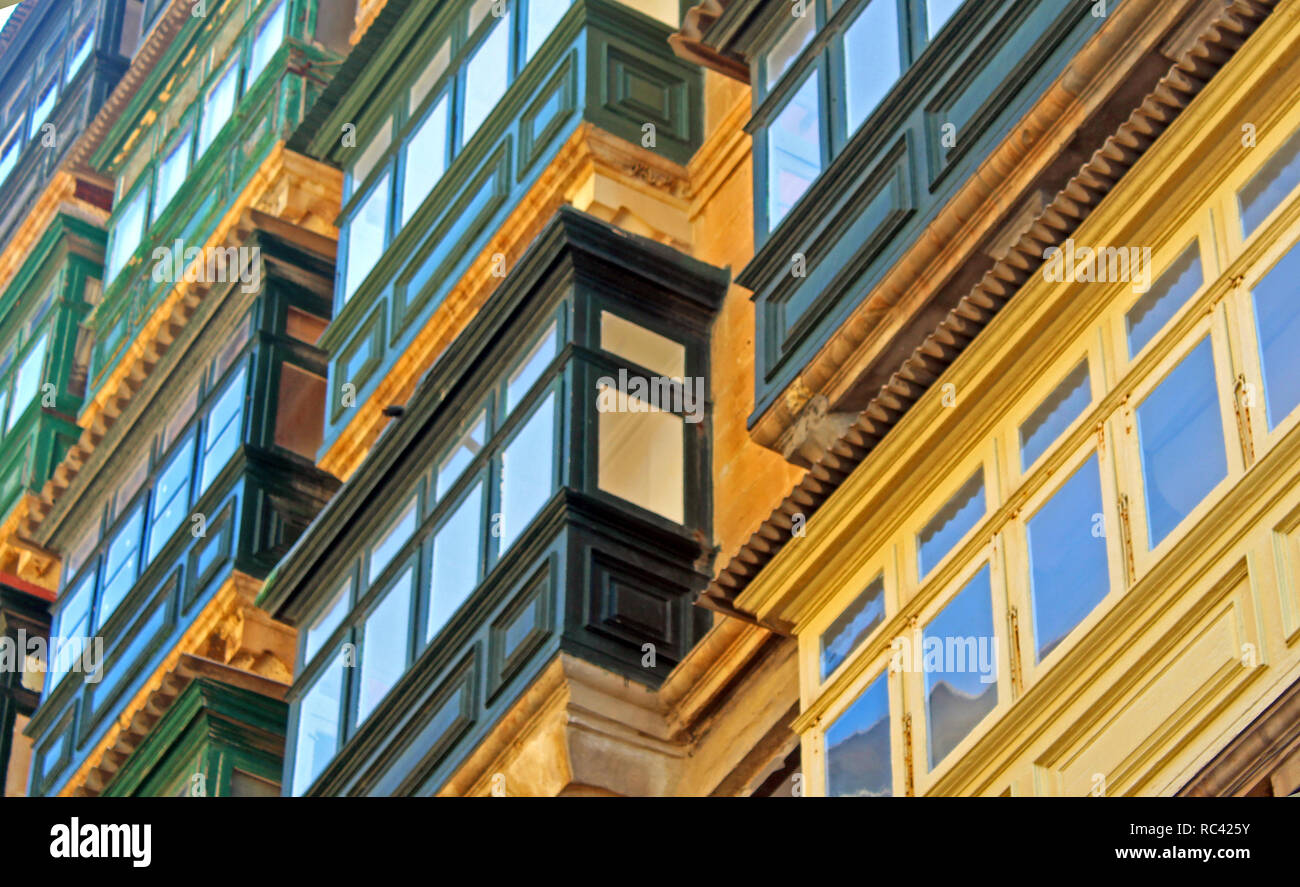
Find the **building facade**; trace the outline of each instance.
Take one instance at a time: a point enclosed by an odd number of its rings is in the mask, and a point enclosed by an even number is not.
[[[776,796],[1293,794],[1300,789],[1300,366],[1288,344],[1300,321],[1293,292],[1300,250],[1300,4],[1292,0],[707,0],[263,0],[28,3],[0,32],[0,77],[13,82],[0,170],[14,181],[0,203],[0,419],[6,437],[0,462],[0,639],[48,638],[46,654],[0,674],[0,756],[7,792],[40,795],[583,795]]]

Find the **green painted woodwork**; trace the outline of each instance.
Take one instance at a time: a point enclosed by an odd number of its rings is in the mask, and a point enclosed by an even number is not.
[[[193,678],[125,762],[102,793],[106,797],[137,796],[187,796],[228,797],[236,794],[235,770],[278,785],[280,777],[287,707],[282,701],[205,677]]]
[[[74,420],[84,397],[86,340],[80,324],[99,295],[104,231],[71,216],[58,214],[47,229],[0,300],[0,515],[8,514],[24,491],[38,493],[81,432]],[[34,398],[18,398],[28,387],[17,378],[25,366],[29,374],[35,362],[28,357],[44,349]]]
[[[234,570],[261,578],[280,560],[338,487],[337,481],[315,467],[310,458],[277,444],[282,374],[290,367],[319,379],[322,393],[326,356],[316,346],[291,335],[290,310],[313,316],[321,326],[328,320],[332,260],[267,229],[256,229],[245,244],[262,262],[262,287],[246,293],[239,283],[211,291],[136,396],[141,412],[129,422],[118,422],[96,450],[105,459],[78,494],[62,497],[39,527],[39,543],[65,553],[65,574],[57,608],[66,607],[84,581],[90,583],[95,635],[103,636],[105,671],[97,683],[71,673],[47,690],[27,732],[36,742],[31,794],[51,793],[112,724],[119,711]],[[196,481],[208,442],[222,437],[211,418],[216,404],[242,372],[243,400],[234,450],[204,489]],[[155,523],[162,479],[179,452],[191,459],[181,520],[149,558],[149,525]],[[115,606],[102,605],[109,578],[108,553],[138,507],[148,517],[132,557],[138,572]],[[194,514],[203,517],[201,534],[195,530]],[[275,220],[265,220],[270,229],[288,228]]]
[[[349,672],[337,726],[347,743],[310,787],[310,794],[427,794],[550,660],[562,650],[654,687],[687,652],[712,620],[692,602],[711,574],[708,394],[700,423],[682,423],[684,520],[679,524],[605,491],[599,485],[598,379],[651,378],[654,372],[602,347],[602,312],[608,311],[683,346],[685,376],[708,392],[708,330],[730,279],[727,273],[565,207],[537,239],[470,324],[432,369],[366,459],[268,580],[258,604],[297,628],[303,645],[341,587],[351,587],[341,615],[295,671],[285,784],[291,788],[302,698],[330,668],[345,644],[360,658]],[[551,482],[544,501],[506,548],[495,532],[504,497],[500,454],[543,407],[553,401]],[[477,489],[488,491],[472,530],[485,544],[477,580],[462,599],[430,618],[437,599],[432,574],[437,534],[456,520],[467,493]],[[362,722],[358,700],[368,655],[362,627],[407,575],[413,569],[413,593],[397,617],[404,626],[385,633],[385,651],[396,650],[402,674]],[[507,413],[501,406],[517,367],[552,323],[557,337],[554,354]],[[443,458],[484,413],[491,417],[475,455],[438,485]],[[371,568],[372,551],[411,500],[416,502],[416,524]],[[646,644],[654,645],[655,666],[645,665]],[[474,560],[468,546],[457,549],[456,560]]]
[[[314,100],[341,56],[336,24],[318,19],[318,0],[228,0],[224,5],[213,2],[208,15],[187,22],[91,159],[92,166],[117,180],[117,193],[107,254],[113,255],[115,237],[129,238],[118,229],[126,210],[139,195],[145,194],[145,232],[123,267],[106,285],[104,298],[87,322],[95,332],[89,387],[92,394],[119,361],[150,314],[171,287],[156,271],[154,250],[197,247],[205,243],[277,142],[286,138]],[[197,145],[205,101],[233,63],[239,96],[231,114],[202,153]],[[257,34],[278,1],[289,4],[285,38],[251,83],[245,83]],[[159,168],[180,139],[191,154],[183,181],[166,205],[160,197]]]
[[[482,42],[483,26],[468,36],[466,18],[471,1],[438,4],[427,0],[390,0],[289,144],[342,167],[347,172],[335,290],[336,317],[321,343],[331,354],[330,397],[325,446],[335,441],[352,416],[342,405],[345,393],[363,403],[394,362],[409,346],[498,226],[517,206],[571,134],[585,121],[637,145],[646,145],[646,124],[654,124],[654,150],[684,165],[699,146],[703,133],[702,77],[698,68],[675,57],[667,42],[669,27],[612,0],[576,0],[530,60],[512,59],[516,74],[490,114],[457,152],[417,208],[400,207],[401,188],[395,188],[385,222],[384,251],[354,291],[345,298],[350,224],[377,185],[403,179],[410,164],[429,163],[428,158],[408,159],[404,145],[442,95],[449,95],[454,140],[462,119],[467,63]],[[444,42],[448,47],[448,66],[413,108],[407,95]],[[385,126],[394,136],[359,182],[353,182],[352,169]],[[510,27],[524,28],[520,17],[513,12]]]

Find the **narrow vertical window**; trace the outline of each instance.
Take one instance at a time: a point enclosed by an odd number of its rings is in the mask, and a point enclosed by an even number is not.
[[[555,325],[552,325],[522,360],[515,371],[509,377],[506,394],[506,412],[510,412],[519,404],[536,381],[540,378],[546,367],[553,359],[557,350]]]
[[[190,132],[188,128],[175,143],[160,164],[158,170],[156,192],[150,220],[155,220],[163,212],[180,189],[188,173],[190,146]]]
[[[44,333],[31,348],[20,364],[16,373],[13,394],[13,407],[5,431],[11,430],[40,394],[45,370],[45,361],[48,342],[48,336]]]
[[[895,0],[872,0],[845,31],[843,37],[846,81],[845,86],[848,133],[854,133],[887,94],[901,74],[900,33]]]
[[[507,11],[497,22],[466,65],[463,122],[461,145],[468,143],[505,93],[509,81],[510,61],[509,53],[510,39],[510,16]]]
[[[818,84],[818,72],[814,69],[770,125],[767,133],[768,151],[768,227],[773,229],[806,191],[821,171],[821,111]]]
[[[1041,662],[1104,599],[1109,589],[1108,565],[1098,459],[1094,453],[1027,522],[1030,582],[1032,596],[1037,660]]]
[[[679,524],[684,523],[684,504],[685,438],[683,417],[603,383],[598,390],[598,488],[626,500]],[[684,390],[678,383],[667,383],[661,389]]]
[[[827,729],[825,736],[827,795],[834,797],[890,797],[893,785],[887,674],[881,674],[868,687]]]
[[[370,272],[384,248],[389,206],[389,173],[385,172],[348,222],[346,272],[344,295],[345,302]]]
[[[352,587],[352,580],[349,576],[339,587],[333,598],[307,627],[305,631],[304,643],[303,664],[309,663],[325,642],[339,626],[349,611]]]
[[[94,45],[95,28],[93,24],[83,29],[78,38],[70,58],[67,70],[67,79],[71,80],[74,75],[79,72],[82,65],[90,55]]]
[[[161,473],[152,498],[149,538],[146,563],[151,562],[174,533],[186,519],[188,508],[194,458],[195,441],[192,435],[176,452]]]
[[[233,456],[242,441],[242,416],[245,394],[245,369],[241,368],[228,382],[207,417],[204,439],[204,449],[199,489],[197,495],[202,495]]]
[[[503,452],[501,490],[502,516],[500,530],[500,552],[505,553],[549,498],[552,492],[554,453],[554,408],[555,394],[546,397]]]
[[[526,40],[526,59],[531,59],[568,9],[570,0],[529,0]]]
[[[921,656],[924,664],[929,764],[931,770],[953,750],[997,704],[997,647],[993,624],[989,567],[985,565],[924,629]]]
[[[321,673],[309,690],[300,699],[295,747],[292,794],[300,797],[319,776],[337,752],[339,744],[339,726],[344,676],[344,657],[341,651]]]
[[[53,690],[72,667],[75,660],[82,655],[85,643],[90,637],[91,606],[94,590],[95,573],[93,569],[85,574],[75,587],[64,590],[62,597],[65,602],[58,615],[57,629],[51,634],[50,659],[50,669],[54,680],[46,686],[46,694]]]
[[[253,84],[272,56],[282,43],[285,30],[285,9],[287,0],[282,0],[265,19],[256,34],[251,50],[246,81],[249,86]]]
[[[236,58],[228,66],[207,94],[203,107],[198,139],[197,158],[202,156],[230,117],[235,106],[239,69]]]
[[[479,483],[470,489],[465,498],[444,522],[435,535],[432,554],[431,585],[431,597],[425,634],[426,642],[432,640],[478,584],[482,554],[483,527],[482,522],[483,484]]]
[[[1295,247],[1254,287],[1253,297],[1258,345],[1263,376],[1267,423],[1271,432],[1300,405],[1300,349],[1295,345],[1300,339],[1300,247]]]
[[[105,283],[111,283],[132,257],[143,235],[148,188],[140,187],[118,214],[112,229],[111,241],[109,245]]]
[[[102,628],[135,583],[139,570],[139,551],[143,528],[143,502],[135,507],[125,519],[109,544],[104,563],[104,575],[96,623],[97,630]]]
[[[450,93],[446,93],[436,103],[425,118],[409,137],[406,148],[406,160],[402,193],[402,224],[407,222],[441,178],[445,170],[449,143],[448,135],[450,126],[449,105]]]
[[[389,525],[384,535],[376,545],[372,547],[369,559],[368,582],[373,583],[414,534],[417,526],[417,499],[413,497],[408,503],[401,514]]]
[[[1227,473],[1224,436],[1219,411],[1211,340],[1207,337],[1198,344],[1141,403],[1136,412],[1146,503],[1149,547],[1153,549],[1193,510]]]
[[[435,483],[435,498],[439,499],[447,493],[461,474],[481,452],[485,441],[486,425],[486,417],[481,413],[472,427],[456,442],[451,451],[438,466]]]
[[[413,571],[408,570],[384,596],[382,600],[368,616],[363,626],[358,701],[358,723],[362,723],[400,678],[405,670],[407,659],[410,609],[414,580]]]

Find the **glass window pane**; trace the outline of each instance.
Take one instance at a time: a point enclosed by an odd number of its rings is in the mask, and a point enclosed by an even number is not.
[[[509,79],[509,52],[510,16],[507,11],[493,27],[491,32],[471,57],[466,67],[463,124],[461,144],[466,144],[488,116],[506,90]]]
[[[892,797],[892,776],[891,745],[887,675],[882,673],[826,730],[827,794],[832,797]]]
[[[368,571],[368,582],[373,583],[407,542],[415,533],[417,523],[416,506],[418,501],[413,497],[399,516],[389,526],[381,540],[371,548]]]
[[[784,217],[817,177],[821,169],[821,114],[817,71],[813,70],[768,129],[768,224],[771,229]]]
[[[300,796],[307,790],[325,768],[338,750],[340,711],[344,678],[344,658],[341,651],[300,700],[292,788],[293,795]]]
[[[825,680],[870,634],[884,619],[884,576],[877,576],[868,586],[827,628],[820,637],[820,679]]]
[[[769,91],[773,88],[814,36],[816,31],[816,16],[812,3],[805,3],[796,8],[803,14],[795,15],[796,7],[792,5],[788,9],[792,19],[786,27],[784,32],[765,57],[767,85]]]
[[[408,109],[412,112],[416,111],[424,98],[436,84],[448,67],[450,59],[450,41],[445,39],[432,56],[430,60],[409,90]]]
[[[1264,220],[1300,183],[1300,131],[1287,141],[1246,184],[1238,195],[1244,237],[1250,235]]]
[[[927,18],[928,35],[931,40],[939,31],[951,16],[961,5],[964,0],[927,0]]]
[[[845,82],[848,132],[853,133],[871,113],[890,90],[901,74],[900,35],[895,0],[873,0],[844,32]]]
[[[54,105],[57,95],[57,77],[48,83],[41,93],[34,107],[30,121],[29,133],[28,138],[32,139],[36,137]]]
[[[188,129],[180,138],[159,166],[156,192],[151,216],[155,220],[167,206],[178,191],[188,172],[188,166],[190,142],[190,135]]]
[[[1146,496],[1149,548],[1155,548],[1227,474],[1225,444],[1219,411],[1211,342],[1208,336],[1151,392],[1137,409],[1137,423]]]
[[[133,586],[138,575],[139,558],[138,554],[143,530],[143,510],[141,505],[137,505],[126,519],[110,543],[105,560],[103,589],[101,593],[96,622],[98,629],[103,626]]]
[[[406,149],[402,204],[402,223],[407,222],[441,178],[445,170],[448,146],[449,123],[449,93],[443,95],[416,130],[410,135]]]
[[[232,62],[207,94],[202,111],[202,118],[200,124],[197,156],[201,157],[233,112],[235,104],[239,70],[237,60]]]
[[[95,571],[92,569],[85,574],[75,587],[63,590],[63,598],[67,601],[58,614],[57,627],[53,632],[50,641],[49,656],[51,657],[49,670],[53,676],[52,682],[47,685],[46,693],[53,689],[72,667],[73,661],[79,658],[85,648],[83,640],[88,638],[90,630],[90,611],[94,590]]]
[[[680,524],[684,522],[684,419],[602,383],[598,395],[598,488]]]
[[[195,441],[192,436],[178,449],[160,476],[153,495],[149,545],[146,561],[150,563],[187,517]]]
[[[1021,470],[1026,471],[1038,459],[1083,412],[1092,401],[1088,365],[1086,360],[1077,366],[1035,410],[1018,429],[1021,449]]]
[[[550,497],[552,490],[554,437],[554,393],[548,395],[506,448],[502,457],[502,517],[500,525],[500,551],[504,553]]]
[[[520,365],[510,376],[507,387],[506,406],[507,413],[515,408],[533,385],[541,376],[544,370],[556,354],[556,327],[552,325],[528,354],[520,361]]]
[[[1300,405],[1300,349],[1295,346],[1300,340],[1300,247],[1295,247],[1254,287],[1253,296],[1258,342],[1263,376],[1268,427],[1273,430]]]
[[[1193,241],[1170,267],[1163,272],[1151,288],[1130,308],[1125,317],[1130,358],[1136,356],[1173,317],[1202,285],[1203,275],[1197,242]]]
[[[347,257],[344,299],[349,298],[377,261],[385,246],[386,222],[389,210],[389,173],[384,173],[347,223]]]
[[[352,580],[350,576],[337,590],[333,599],[307,628],[305,634],[303,663],[309,663],[324,643],[340,625],[350,608]]]
[[[205,435],[205,449],[198,495],[202,495],[234,455],[242,440],[242,413],[245,397],[245,385],[246,369],[242,367],[228,382],[208,416]]]
[[[600,320],[600,341],[602,349],[648,369],[666,378],[683,380],[685,376],[685,346],[673,340],[602,309]]]
[[[1098,459],[1094,453],[1027,523],[1027,532],[1037,658],[1040,662],[1103,600],[1110,589]]]
[[[409,569],[385,595],[383,600],[370,614],[363,625],[358,706],[358,723],[362,723],[404,673],[407,661],[411,598],[414,582],[414,573]]]
[[[484,443],[486,427],[486,417],[481,413],[475,424],[456,444],[451,452],[440,464],[437,472],[435,486],[435,496],[439,499],[449,491],[464,470],[468,467],[481,451]]]
[[[349,177],[350,182],[349,197],[353,190],[363,184],[391,143],[393,121],[391,116],[385,118],[376,134],[362,152],[352,167]]]
[[[19,139],[14,139],[7,144],[0,153],[0,182],[4,181],[16,165],[20,151],[21,143]]]
[[[479,482],[469,492],[464,500],[444,523],[435,537],[432,556],[432,591],[425,637],[426,641],[431,640],[456,611],[478,584],[483,534],[482,513],[483,485]]]
[[[929,766],[932,770],[997,704],[997,649],[993,623],[989,568],[986,564],[925,628],[922,641],[927,714]]]
[[[105,284],[111,283],[125,266],[134,253],[143,234],[145,218],[145,207],[149,189],[143,187],[138,189],[127,205],[122,209],[113,225]]]
[[[923,579],[943,558],[976,524],[985,512],[985,497],[982,467],[965,483],[918,534],[919,564],[919,574]]]
[[[95,28],[92,26],[85,29],[79,37],[69,63],[67,76],[69,80],[78,72],[81,66],[89,56],[94,44]]]
[[[8,420],[6,431],[12,428],[23,415],[40,393],[43,379],[48,338],[44,333],[23,359],[15,375],[13,407]]]
[[[531,59],[568,9],[569,0],[529,0],[526,42],[526,59]]]
[[[285,29],[286,1],[281,0],[273,12],[268,15],[259,29],[252,47],[246,81],[249,85],[253,83],[282,43]]]

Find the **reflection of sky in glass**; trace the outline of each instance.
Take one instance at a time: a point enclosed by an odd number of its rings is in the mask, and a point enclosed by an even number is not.
[[[770,91],[812,38],[816,27],[816,13],[809,5],[803,15],[793,16],[785,32],[768,52],[766,56],[767,88]]]
[[[1295,346],[1300,334],[1300,248],[1293,248],[1253,289],[1256,322],[1264,381],[1266,411],[1269,430],[1273,429],[1300,404],[1300,350]]]
[[[844,32],[845,86],[848,132],[853,133],[885,96],[901,73],[897,7],[894,0],[873,0]]]
[[[1101,521],[1102,508],[1098,460],[1094,453],[1028,522],[1027,528],[1037,656],[1040,661],[1104,598],[1108,590],[1108,575],[1105,538]]]
[[[985,511],[983,473],[981,468],[966,482],[918,534],[919,575],[924,578],[930,571],[978,521]]]
[[[1249,235],[1283,200],[1300,182],[1300,132],[1290,138],[1244,186],[1238,196],[1241,213],[1243,235]]]
[[[821,637],[821,678],[826,679],[884,618],[883,577],[877,576],[863,592],[830,624]]]
[[[931,769],[946,756],[997,703],[996,679],[996,662],[989,569],[986,564],[925,628],[922,638],[922,652],[926,650],[932,639],[943,645],[944,655],[941,667],[932,668],[927,656],[925,672],[925,688],[928,718],[929,758]],[[992,671],[985,675],[981,674],[979,648],[981,637],[985,648],[984,661],[990,663]],[[962,662],[949,652],[962,652]],[[962,643],[970,639],[975,643]]]
[[[768,225],[773,228],[785,216],[819,174],[821,165],[820,126],[820,105],[817,73],[814,69],[768,129],[768,201]]]
[[[303,794],[333,757],[338,747],[338,725],[343,676],[343,656],[339,655],[321,674],[317,681],[301,699],[295,754],[292,794],[297,797]]]
[[[956,10],[962,4],[963,0],[927,0],[928,15],[927,19],[929,36],[933,38]]]
[[[1223,431],[1218,410],[1211,341],[1207,337],[1186,356],[1137,409],[1137,423],[1146,496],[1149,547],[1154,548],[1174,529],[1226,474]]]
[[[1194,240],[1175,261],[1159,277],[1148,291],[1130,309],[1125,316],[1130,357],[1135,356],[1178,311],[1202,285],[1203,273],[1200,261],[1198,243]]]
[[[886,675],[882,673],[826,731],[827,791],[828,796],[892,796],[889,705]]]
[[[483,485],[481,481],[470,489],[466,497],[438,531],[433,545],[432,590],[425,639],[430,641],[478,584],[482,533],[481,518]]]
[[[1091,393],[1087,360],[1085,360],[1070,373],[1020,427],[1022,471],[1027,470],[1083,411],[1091,401]]]
[[[413,575],[409,570],[386,595],[383,601],[371,612],[363,626],[358,703],[358,723],[363,722],[406,670],[407,642]]]

